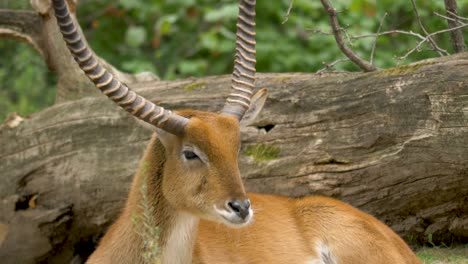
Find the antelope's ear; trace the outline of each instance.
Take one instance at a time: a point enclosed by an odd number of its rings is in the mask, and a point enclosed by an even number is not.
[[[170,133],[163,130],[159,128],[141,120],[137,119],[136,119],[140,125],[141,125],[147,129],[152,131],[156,133],[158,138],[166,149],[167,149],[170,140],[172,140],[175,136]]]
[[[250,106],[248,110],[246,112],[240,123],[241,127],[245,127],[248,126],[253,123],[253,122],[256,118],[260,112],[262,110],[268,96],[266,88],[263,88],[258,91],[252,96]]]
[[[155,127],[154,130],[156,133],[158,138],[165,148],[167,152],[168,150],[169,152],[169,146],[172,144],[169,142],[173,142],[175,140],[176,136],[164,130]]]

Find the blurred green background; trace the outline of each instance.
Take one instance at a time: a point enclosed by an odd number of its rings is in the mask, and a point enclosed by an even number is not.
[[[192,76],[205,76],[231,73],[235,39],[235,25],[238,1],[229,0],[139,0],[79,0],[78,18],[89,42],[96,53],[121,70],[134,73],[144,71],[150,71],[167,80]],[[324,67],[324,63],[329,63],[345,57],[338,48],[333,37],[316,31],[330,32],[328,18],[319,0],[296,0],[287,22],[283,24],[290,0],[257,1],[257,68],[259,72],[314,72]],[[38,54],[27,44],[0,38],[0,122],[10,111],[25,116],[53,104],[55,98],[54,89],[56,77],[47,67]],[[351,36],[376,33],[382,17],[387,12],[381,31],[397,29],[421,33],[414,14],[410,0],[336,0],[331,2],[338,11],[341,25],[346,28]],[[401,64],[405,64],[425,58],[439,56],[426,45],[403,61],[398,59],[417,44],[418,38],[400,34],[391,34],[378,38],[374,61],[377,67],[386,68]],[[445,14],[444,1],[416,0],[420,15],[427,30],[433,32],[447,28],[446,20],[436,16],[434,12]],[[365,59],[369,59],[374,38],[352,39],[352,48]],[[21,9],[30,9],[29,1],[0,0],[0,8]],[[453,54],[448,32],[434,37],[439,45]],[[360,71],[351,62],[344,62],[336,65],[337,70]],[[459,14],[468,17],[468,0],[458,0]],[[468,29],[464,28],[463,35],[468,40]]]

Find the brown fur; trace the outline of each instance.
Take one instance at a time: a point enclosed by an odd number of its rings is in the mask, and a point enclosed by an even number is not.
[[[283,197],[250,193],[246,195],[239,173],[237,158],[239,146],[239,126],[238,121],[230,117],[204,112],[187,111],[178,113],[191,119],[184,136],[180,138],[170,135],[164,135],[159,139],[154,135],[146,151],[139,170],[134,179],[126,206],[120,217],[105,235],[96,251],[87,263],[143,263],[142,254],[143,247],[141,239],[134,230],[131,219],[132,215],[140,214],[141,196],[140,192],[142,181],[146,180],[150,202],[154,210],[154,220],[161,230],[159,242],[162,251],[162,263],[316,263],[375,263],[421,263],[404,242],[389,228],[371,216],[337,200],[323,197],[309,197],[301,199],[291,199]],[[221,219],[212,209],[214,205],[223,206],[227,199],[250,197],[254,215],[253,220],[244,228],[231,228],[221,223]],[[207,156],[208,163],[184,163],[181,153],[183,146],[188,144],[196,146]],[[184,247],[174,249],[179,241]]]
[[[199,227],[194,256],[195,263],[307,263],[314,257],[319,257],[320,253],[316,251],[316,244],[321,243],[329,248],[337,263],[370,263],[387,264],[421,263],[401,238],[396,235],[392,230],[373,217],[339,201],[330,198],[314,196],[296,200],[277,196],[248,193],[255,213],[253,223],[242,229],[232,229],[219,224],[202,220]]]

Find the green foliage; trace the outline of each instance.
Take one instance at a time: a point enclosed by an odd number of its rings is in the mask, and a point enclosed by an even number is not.
[[[234,53],[235,27],[238,1],[230,0],[176,0],[168,1],[100,0],[96,1],[80,1],[78,18],[88,40],[95,52],[118,68],[130,72],[150,71],[165,79],[170,79],[231,73]],[[320,34],[315,31],[331,32],[328,18],[319,0],[296,0],[287,22],[283,24],[290,0],[257,1],[257,69],[261,72],[313,72],[344,56],[338,48],[332,35]],[[9,99],[0,106],[0,119],[8,112],[17,111],[23,116],[52,103],[54,81],[37,55],[24,45],[2,40],[0,46],[2,57],[0,66],[1,96]],[[339,12],[340,23],[353,36],[375,33],[385,12],[389,13],[382,26],[382,31],[397,29],[421,33],[410,3],[406,0],[335,0],[331,2]],[[374,63],[380,68],[387,68],[431,57],[439,56],[426,44],[422,45],[421,49],[402,61],[397,60],[420,41],[411,35],[389,34],[378,38]],[[445,13],[443,1],[430,1],[416,0],[420,14],[427,30],[433,32],[447,28],[446,21],[432,12]],[[364,58],[369,60],[374,37],[351,39],[350,47]],[[452,53],[448,32],[434,37],[441,47]],[[27,8],[27,1],[4,0],[0,7]],[[459,14],[468,15],[468,0],[458,0]],[[336,65],[337,70],[360,70],[350,62],[344,62]],[[468,35],[465,28],[465,40]]]
[[[15,112],[23,116],[39,110],[53,103],[55,96],[54,84],[56,81],[55,75],[48,74],[48,69],[45,63],[39,55],[25,43],[19,43],[15,41],[2,39],[0,42],[0,48],[2,57],[7,57],[7,60],[0,58],[0,124],[8,113]]]
[[[147,39],[147,35],[144,27],[138,26],[130,26],[126,32],[126,37],[125,41],[130,47],[137,48],[143,45]]]

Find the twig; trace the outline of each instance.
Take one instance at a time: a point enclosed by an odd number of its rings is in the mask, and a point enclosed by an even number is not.
[[[383,35],[396,34],[403,34],[416,37],[421,40],[420,41],[415,48],[409,51],[409,54],[405,54],[404,56],[400,57],[400,59],[403,59],[416,50],[420,48],[420,47],[423,43],[427,42],[428,39],[420,34],[411,31],[395,30],[391,30],[389,31],[388,31],[377,33],[354,36],[351,38],[356,39],[374,37],[374,39],[377,35],[379,37]],[[430,36],[432,36],[443,33],[449,32],[453,30],[456,30],[461,29],[465,27],[468,27],[468,24],[463,24],[455,28],[438,31],[430,34]]]
[[[290,2],[287,12],[285,16],[285,18],[282,23],[283,24],[284,24],[288,21],[290,13],[293,7],[294,1],[295,0],[290,0]]]
[[[375,36],[375,37],[371,51],[370,58],[370,63],[373,64],[374,55],[376,46],[377,44],[377,40],[379,36],[379,34],[381,30],[384,20],[387,15],[387,12],[385,12],[385,13],[381,19],[380,22],[377,32]]]
[[[440,56],[449,55],[449,53],[445,50],[440,48],[432,38],[423,25],[417,8],[416,4],[414,0],[411,0],[411,1],[419,26],[426,37],[428,42],[430,45]]]
[[[326,64],[324,63],[322,64],[325,64],[325,67],[321,69],[316,72],[318,74],[322,73],[331,69],[334,68],[335,65],[342,62],[349,61],[349,59],[347,58],[342,58],[340,59],[339,59],[333,62]]]
[[[457,4],[455,0],[444,0],[445,4],[447,16],[452,18],[451,19],[447,19],[448,26],[449,28],[453,28],[459,25],[460,25],[457,18],[458,17],[457,13]],[[450,32],[450,37],[453,48],[456,53],[463,52],[465,49],[463,35],[461,31],[462,30],[455,30]]]
[[[456,18],[461,20],[468,21],[468,18],[463,17],[458,15],[459,14],[454,13],[451,11],[447,10],[447,14],[451,15]]]
[[[345,30],[347,29],[342,27],[341,29],[344,33],[347,39],[348,43],[352,46],[354,46],[354,45],[351,39],[352,39],[347,30]]]
[[[333,32],[327,32],[320,29],[307,29],[305,30],[311,33],[326,35],[333,35]],[[349,35],[348,31],[344,28],[340,28],[340,30],[344,32],[346,36],[348,43],[350,43],[351,46],[354,46],[352,39],[355,39],[350,35]]]
[[[327,32],[320,29],[307,29],[305,30],[311,33],[321,34],[326,35],[333,35],[333,33],[331,32]]]
[[[437,12],[433,12],[433,14],[439,17],[449,20],[454,21],[458,21],[458,19],[452,18],[441,14]]]
[[[411,31],[395,30],[389,30],[391,31],[387,31],[381,32],[377,34],[376,33],[353,36],[353,39],[356,39],[373,37],[385,35],[394,34],[403,34],[413,36],[423,40],[426,38],[420,34]]]
[[[403,56],[399,58],[401,60],[406,59],[408,56],[421,47],[422,44],[428,41],[428,38],[434,36],[438,34],[449,32],[456,30],[462,29],[463,28],[468,27],[468,24],[463,24],[461,25],[456,27],[438,31],[432,33],[427,36],[417,44],[414,48],[409,51]]]
[[[357,65],[362,69],[367,72],[376,71],[377,69],[375,66],[361,58],[345,44],[341,35],[342,28],[340,28],[336,13],[336,10],[332,6],[328,0],[321,0],[324,7],[327,11],[334,36],[339,48],[351,61]]]

